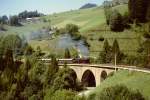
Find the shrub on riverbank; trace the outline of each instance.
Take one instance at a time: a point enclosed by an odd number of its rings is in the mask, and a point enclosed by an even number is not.
[[[88,100],[145,100],[145,99],[142,94],[138,91],[132,91],[130,90],[126,87],[122,85],[115,85],[117,86],[107,87],[109,88],[104,88],[100,93],[96,94],[91,94],[88,98]]]

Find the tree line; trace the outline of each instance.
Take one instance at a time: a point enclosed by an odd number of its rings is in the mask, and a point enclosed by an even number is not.
[[[18,14],[18,17],[22,19],[30,18],[35,17],[40,17],[44,15],[45,14],[40,13],[36,10],[37,11],[28,11],[26,10]]]
[[[109,63],[115,63],[115,57],[116,55],[116,60],[118,64],[122,62],[125,56],[121,51],[117,40],[115,39],[112,46],[110,46],[108,40],[105,40],[104,43],[103,48],[101,53],[100,51],[99,59],[98,59],[100,63],[104,64]]]
[[[22,19],[30,18],[35,17],[40,17],[45,15],[41,13],[40,13],[37,11],[24,11],[22,12],[17,15],[9,16],[9,17],[5,15],[1,16],[0,17],[0,23],[1,25],[5,24],[13,26],[20,26],[21,24],[20,23]]]
[[[21,39],[19,36],[15,35],[8,35],[0,39],[1,46],[0,51],[0,99],[12,100],[17,99],[22,100],[35,99],[42,100],[45,98],[54,98],[55,92],[57,93],[57,92],[61,90],[66,89],[65,93],[70,93],[73,95],[73,99],[75,95],[75,91],[79,91],[82,87],[78,82],[75,76],[76,75],[74,71],[67,67],[65,63],[64,68],[59,69],[61,68],[58,67],[58,63],[55,55],[51,55],[52,60],[50,64],[46,65],[36,59],[41,56],[41,51],[40,47],[37,47],[37,50],[35,50]],[[68,51],[67,49],[65,54],[66,58],[70,57],[69,49]],[[52,91],[52,93],[50,92],[46,92],[48,91]]]
[[[136,65],[150,68],[150,49],[150,15],[150,1],[148,0],[129,0],[128,5],[128,11],[123,14],[120,14],[117,10],[113,10],[111,6],[109,5],[104,5],[104,9],[106,20],[107,25],[109,25],[111,31],[117,32],[121,32],[125,30],[123,29],[128,29],[132,28],[137,34],[137,32],[141,34],[140,38],[140,41],[142,41],[138,44],[141,46],[137,49],[137,55],[135,56],[126,55],[126,64]],[[144,38],[144,40],[141,39],[142,38]],[[138,30],[136,29],[139,28]]]
[[[139,23],[143,23],[148,22],[150,21],[150,1],[148,0],[129,0],[128,5],[128,12],[125,12],[124,15],[121,15],[117,10],[113,10],[112,7],[113,6],[111,6],[106,3],[106,5],[104,2],[104,10],[106,18],[107,25],[110,25],[110,29],[113,31],[117,32],[121,32],[126,28],[130,28],[130,25],[128,24],[137,23],[135,24]]]

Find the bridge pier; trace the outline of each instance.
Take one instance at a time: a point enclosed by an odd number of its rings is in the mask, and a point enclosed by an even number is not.
[[[114,71],[114,68],[106,67],[102,66],[104,67],[99,66],[95,66],[84,64],[68,64],[67,66],[75,71],[76,75],[77,75],[77,79],[81,82],[86,85],[88,85],[88,87],[95,87],[100,85],[102,81],[106,79],[108,74]],[[93,77],[94,75],[94,79]]]

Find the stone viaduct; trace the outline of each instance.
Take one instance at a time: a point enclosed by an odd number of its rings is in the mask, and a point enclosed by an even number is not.
[[[100,85],[101,82],[106,79],[109,74],[115,71],[115,69],[118,70],[125,70],[134,71],[148,73],[150,74],[150,70],[149,69],[145,69],[139,68],[135,66],[129,66],[121,65],[117,65],[116,67],[113,65],[106,65],[106,64],[104,65],[100,64],[102,65],[96,64],[76,64],[72,63],[74,64],[67,64],[68,67],[72,69],[72,71],[76,74],[74,74],[76,78],[77,78],[79,82],[83,82],[81,83],[86,87],[95,87],[99,85]],[[48,64],[51,62],[51,59],[40,59],[40,61],[41,61]],[[64,67],[64,64],[60,63],[62,64],[59,64],[59,67],[62,68]]]
[[[98,65],[81,64],[67,64],[67,66],[73,70],[76,74],[76,76],[78,80],[79,81],[83,83],[85,87],[95,87],[99,85],[100,85],[101,82],[106,79],[109,74],[115,70],[115,68],[111,66],[110,68],[110,66]],[[60,67],[61,68],[65,65],[61,64],[59,65]]]

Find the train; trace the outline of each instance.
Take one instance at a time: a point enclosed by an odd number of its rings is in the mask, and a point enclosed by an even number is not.
[[[68,64],[74,64],[72,63],[81,64],[89,64],[90,63],[90,59],[88,58],[69,58],[67,59],[57,59],[58,63],[61,64],[67,63]],[[40,59],[40,60],[48,63],[51,62],[51,59]]]

